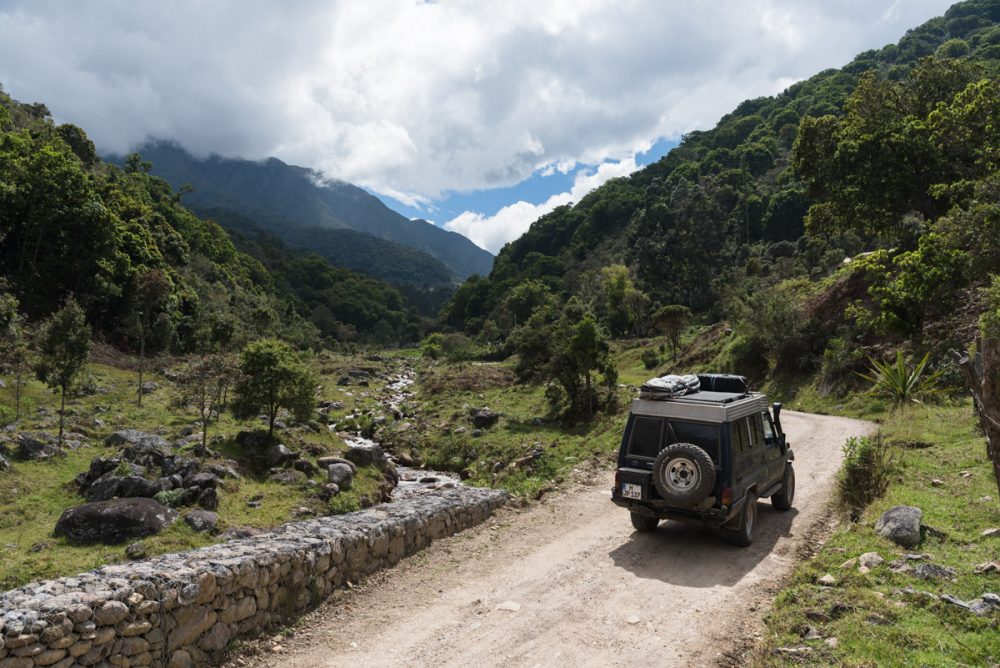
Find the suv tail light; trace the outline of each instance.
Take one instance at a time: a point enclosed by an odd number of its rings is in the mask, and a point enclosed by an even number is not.
[[[615,472],[615,476],[614,483],[615,489],[620,489],[621,487],[620,476],[620,471],[616,470]]]
[[[721,493],[721,504],[728,507],[732,505],[733,498],[732,487],[723,487]]]

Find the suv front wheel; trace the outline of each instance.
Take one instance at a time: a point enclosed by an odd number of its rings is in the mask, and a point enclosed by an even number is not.
[[[757,498],[754,493],[748,492],[743,506],[740,512],[740,524],[738,528],[734,529],[723,529],[723,535],[724,539],[731,544],[743,547],[749,546],[753,541],[753,533],[755,529],[757,514]]]
[[[793,467],[789,461],[786,465],[781,484],[781,490],[771,496],[771,500],[772,506],[778,510],[785,511],[791,509],[793,504],[795,487],[795,477]]]

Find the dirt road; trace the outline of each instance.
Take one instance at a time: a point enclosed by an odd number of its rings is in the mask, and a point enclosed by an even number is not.
[[[309,615],[288,638],[265,641],[243,659],[249,664],[290,668],[349,666],[659,666],[714,665],[725,650],[758,628],[757,622],[781,579],[790,572],[810,530],[822,521],[846,437],[868,432],[872,425],[851,419],[784,412],[781,418],[796,454],[797,489],[794,509],[784,514],[773,510],[768,501],[760,501],[757,537],[751,548],[730,547],[710,532],[667,521],[651,534],[634,533],[626,512],[609,502],[610,475],[522,511],[507,511],[480,527],[440,542],[353,591],[338,596]]]

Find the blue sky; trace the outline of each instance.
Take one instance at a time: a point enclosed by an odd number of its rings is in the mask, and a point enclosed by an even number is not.
[[[45,102],[57,120],[83,126],[102,152],[122,154],[149,139],[172,140],[194,154],[263,159],[271,156],[368,189],[406,216],[426,218],[494,252],[526,230],[537,217],[659,157],[687,131],[709,128],[744,99],[774,94],[823,69],[844,65],[859,52],[897,41],[906,30],[946,11],[950,0],[365,0],[299,0],[285,4],[263,0],[175,0],[169,3],[39,0],[0,0],[0,84],[18,100]]]
[[[477,211],[491,217],[504,207],[521,200],[538,206],[554,195],[572,190],[575,172],[581,170],[594,172],[598,165],[576,165],[573,170],[564,173],[556,170],[546,174],[540,169],[531,174],[526,180],[511,186],[462,192],[446,192],[429,206],[420,207],[406,204],[388,196],[381,196],[382,200],[391,208],[407,217],[429,219],[436,222],[454,219],[465,211]],[[654,143],[648,151],[636,153],[635,164],[640,167],[656,162],[677,144],[677,140],[669,140],[661,138]],[[380,196],[377,192],[370,191],[373,195]]]

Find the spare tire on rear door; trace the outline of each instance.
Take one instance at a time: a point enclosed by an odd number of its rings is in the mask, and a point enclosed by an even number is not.
[[[663,449],[655,459],[652,474],[653,483],[664,500],[679,507],[691,507],[706,498],[714,490],[716,475],[715,466],[707,452],[698,446],[688,443],[675,443]]]

